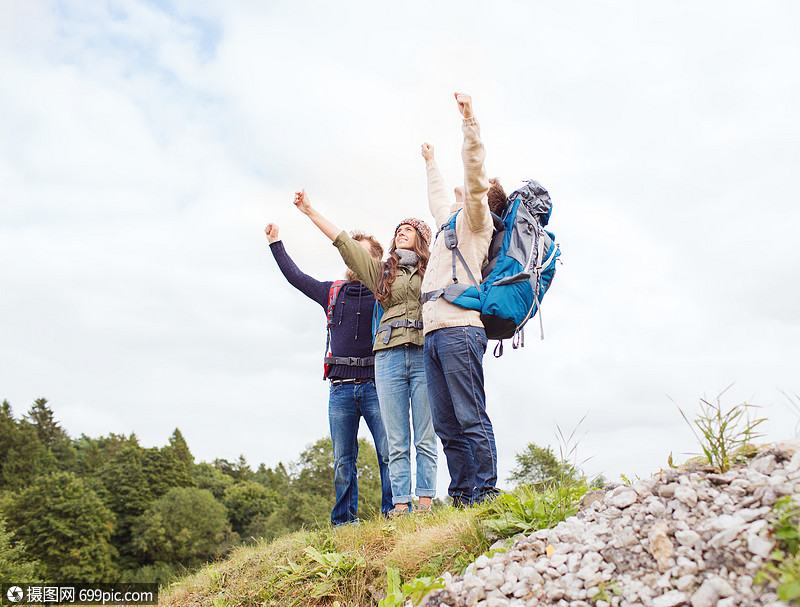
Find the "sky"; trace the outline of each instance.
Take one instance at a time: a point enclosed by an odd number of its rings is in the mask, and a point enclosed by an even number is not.
[[[694,417],[703,399],[726,408],[752,403],[764,443],[797,436],[800,417],[800,252],[796,234],[800,219],[796,172],[800,162],[800,5],[793,1],[605,2],[453,1],[407,3],[208,0],[72,2],[0,0],[0,393],[21,417],[37,397],[46,397],[57,419],[72,437],[135,433],[144,446],[162,446],[179,427],[197,461],[245,458],[254,467],[294,461],[304,447],[327,434],[327,385],[321,374],[326,325],[322,308],[285,283],[269,251],[263,227],[276,222],[287,250],[302,270],[323,281],[342,277],[345,267],[329,242],[292,204],[294,190],[305,188],[317,209],[342,229],[372,232],[386,248],[399,219],[414,215],[431,223],[420,143],[432,143],[448,189],[462,182],[460,117],[452,93],[471,93],[486,149],[486,169],[510,192],[532,177],[549,189],[554,205],[551,224],[563,258],[542,307],[545,340],[539,339],[537,322],[527,325],[525,347],[485,358],[487,405],[497,441],[501,487],[528,442],[570,453],[587,472],[611,479],[643,477],[699,452],[699,444],[678,408]],[[449,479],[440,451],[438,488],[444,494]]]

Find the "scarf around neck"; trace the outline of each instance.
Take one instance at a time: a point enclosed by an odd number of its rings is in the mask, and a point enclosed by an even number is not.
[[[397,254],[399,261],[399,265],[405,266],[411,268],[415,267],[419,261],[418,255],[413,251],[406,249],[396,249],[395,252]]]

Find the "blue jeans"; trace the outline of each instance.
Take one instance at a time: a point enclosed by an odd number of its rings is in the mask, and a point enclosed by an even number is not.
[[[335,525],[349,522],[357,519],[358,501],[357,468],[359,421],[363,416],[372,435],[378,459],[382,491],[381,512],[385,514],[392,508],[391,491],[388,470],[388,449],[385,428],[382,420],[374,381],[330,386],[329,409],[329,420],[334,459],[334,479],[336,502],[331,513],[331,522]]]
[[[483,328],[468,326],[440,328],[426,335],[424,346],[425,367],[434,425],[437,434],[442,442],[451,479],[448,494],[466,505],[497,493],[497,454],[492,425],[486,411],[483,369],[483,358],[487,345],[487,339]]]
[[[420,346],[403,345],[388,349],[380,350],[375,354],[375,373],[382,418],[385,424],[389,449],[389,472],[392,488],[392,500],[394,504],[410,503],[412,499],[411,488],[411,463],[410,459],[411,427],[409,420],[409,411],[413,426],[416,455],[416,495],[420,497],[434,497],[436,488],[437,460],[437,447],[428,397],[422,350]]]

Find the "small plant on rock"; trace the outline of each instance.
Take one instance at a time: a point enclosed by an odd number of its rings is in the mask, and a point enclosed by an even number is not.
[[[717,396],[714,402],[700,399],[700,411],[691,421],[683,409],[678,408],[681,415],[687,423],[698,441],[709,464],[722,473],[726,472],[745,457],[749,449],[753,449],[751,441],[762,435],[754,431],[766,418],[752,418],[751,413],[755,406],[744,402],[729,409],[722,407],[721,398],[727,388]]]
[[[426,595],[430,592],[444,587],[444,581],[440,578],[435,579],[430,577],[415,578],[406,583],[402,583],[400,577],[399,572],[396,568],[390,567],[387,570],[387,596],[378,602],[378,607],[404,607],[410,602],[415,605]]]
[[[788,495],[777,502],[773,508],[773,513],[777,518],[772,528],[776,542],[776,547],[771,556],[771,561],[767,563],[755,578],[756,584],[770,583],[777,584],[777,595],[783,601],[797,601],[800,597],[800,505]]]

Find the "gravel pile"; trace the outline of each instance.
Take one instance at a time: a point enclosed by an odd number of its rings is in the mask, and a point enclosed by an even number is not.
[[[421,603],[424,607],[510,607],[514,606],[605,607],[643,606],[648,607],[752,607],[784,605],[770,587],[754,586],[754,577],[774,549],[765,518],[780,497],[800,494],[800,444],[786,443],[765,449],[746,465],[719,475],[701,467],[666,470],[631,486],[621,485],[607,491],[587,493],[582,511],[553,528],[520,537],[507,551],[491,557],[480,556],[461,577],[445,576],[446,587],[428,595]]]

